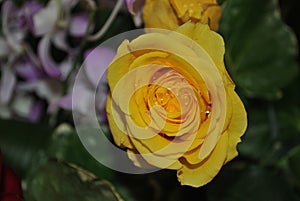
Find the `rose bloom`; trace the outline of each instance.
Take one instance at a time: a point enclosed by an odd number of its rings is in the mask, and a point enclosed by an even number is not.
[[[197,187],[204,185],[213,179],[224,164],[236,157],[238,153],[236,147],[247,126],[246,112],[240,99],[234,90],[235,85],[228,75],[223,62],[224,51],[224,43],[222,37],[213,31],[206,24],[188,22],[181,26],[175,31],[159,30],[158,32],[152,31],[142,35],[130,42],[126,39],[120,46],[116,56],[108,68],[107,78],[110,89],[106,107],[109,125],[116,145],[126,149],[129,157],[135,165],[143,168],[156,167],[177,170],[178,179],[182,184]]]
[[[219,26],[219,22],[221,15],[221,8],[218,4],[216,0],[187,0],[183,1],[179,0],[146,0],[143,13],[143,18],[145,27],[150,28],[161,28],[173,30],[179,26],[190,20],[194,22],[200,22],[205,24],[209,24],[212,30],[217,30]]]

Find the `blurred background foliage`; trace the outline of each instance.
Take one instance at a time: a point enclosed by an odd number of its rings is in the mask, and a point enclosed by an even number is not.
[[[50,200],[96,200],[155,201],[162,200],[166,201],[197,200],[206,201],[228,200],[232,201],[249,200],[264,201],[268,200],[285,201],[293,201],[300,200],[300,89],[298,42],[300,37],[299,5],[297,0],[264,0],[222,0],[224,8],[219,31],[224,38],[226,46],[225,62],[228,70],[237,86],[237,91],[242,98],[248,113],[249,125],[246,133],[242,138],[242,143],[238,144],[239,156],[225,166],[212,182],[201,188],[194,188],[186,186],[180,186],[176,178],[175,172],[166,170],[144,175],[129,175],[113,171],[100,164],[89,155],[80,142],[76,133],[73,128],[65,124],[61,125],[57,128],[49,126],[47,117],[37,124],[22,122],[14,120],[0,120],[0,146],[3,153],[4,162],[12,167],[23,181],[24,193],[25,200],[31,201]],[[120,12],[102,41],[124,31],[133,29],[134,25],[129,14],[125,12]],[[110,11],[109,7],[96,11],[96,27],[101,27]],[[62,121],[69,116],[65,116],[57,121]],[[21,4],[22,0],[15,0]]]

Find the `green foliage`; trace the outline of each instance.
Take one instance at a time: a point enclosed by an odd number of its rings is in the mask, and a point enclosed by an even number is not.
[[[226,61],[226,65],[233,79],[236,83],[248,97],[255,97],[269,99],[280,98],[282,95],[281,89],[289,83],[297,75],[297,64],[295,59],[297,52],[297,43],[294,35],[289,28],[285,25],[281,19],[277,1],[273,0],[260,1],[258,0],[246,0],[242,1],[232,0],[227,0],[224,9],[220,26],[220,32],[224,38],[226,46],[226,52],[225,57]]]
[[[82,170],[75,167],[70,166],[66,164],[53,161],[48,161],[47,163],[37,169],[28,179],[27,188],[32,189],[25,194],[26,200],[31,201],[54,201],[52,200],[61,201],[69,200],[76,201],[97,201],[101,200],[106,201],[121,201],[122,199],[119,194],[115,191],[114,187],[106,180],[99,180],[88,172]]]
[[[48,145],[45,150],[45,155],[49,158],[53,158],[75,164],[87,170],[92,172],[99,177],[107,179],[113,179],[114,171],[104,166],[97,161],[89,154],[81,143],[79,138],[75,130],[69,130],[67,131],[57,132],[53,134],[50,140]]]

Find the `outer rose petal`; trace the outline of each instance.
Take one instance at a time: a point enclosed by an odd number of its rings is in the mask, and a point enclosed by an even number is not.
[[[109,121],[109,127],[111,131],[112,134],[113,132],[113,137],[116,144],[121,147],[125,147],[133,149],[135,148],[132,145],[128,135],[124,133],[120,130],[119,126],[121,126],[125,127],[123,119],[119,115],[119,119],[115,119],[117,118],[115,117],[114,121]],[[108,96],[107,101],[107,106],[106,108],[108,119],[113,118],[112,115],[111,107],[110,106],[112,103],[111,96]]]
[[[146,0],[146,2],[143,13],[143,17],[146,29],[147,28],[163,28],[173,30],[177,28],[179,24],[178,20],[174,12],[173,11],[171,6],[169,0]]]
[[[247,127],[247,114],[243,105],[243,104],[237,94],[233,91],[229,94],[229,98],[227,98],[228,102],[230,101],[231,105],[231,107],[230,107],[232,111],[230,120],[229,124],[227,128],[227,131],[229,135],[228,149],[225,163],[229,162],[231,160],[238,155],[238,153],[236,149],[237,144],[241,141],[240,138],[243,134],[245,131]]]
[[[191,165],[183,160],[184,161],[180,161],[183,163],[183,167],[177,173],[178,179],[181,183],[183,185],[189,185],[195,187],[199,187],[204,185],[211,181],[216,175],[220,170],[223,165],[226,158],[227,151],[228,147],[228,133],[226,132],[221,135],[221,136],[215,148],[209,156],[203,161],[198,164],[192,165]]]
[[[219,25],[219,21],[221,16],[221,9],[215,0],[187,0],[183,2],[179,0],[162,0],[158,1],[154,0],[147,0],[144,9],[143,16],[145,27],[150,28],[161,28],[173,30],[179,26],[190,20],[194,22],[200,22],[204,24],[209,24],[212,30],[217,30]]]
[[[188,22],[183,25],[179,27],[176,31],[187,36],[192,39],[200,45],[210,56],[218,68],[220,72],[227,75],[227,72],[224,65],[224,59],[225,47],[224,42],[222,38],[219,34],[216,33],[211,31],[208,26],[200,24],[195,24],[191,22]]]

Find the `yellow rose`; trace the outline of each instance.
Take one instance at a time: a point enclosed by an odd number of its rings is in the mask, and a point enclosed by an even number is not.
[[[109,124],[115,143],[126,150],[130,159],[139,167],[157,167],[177,170],[177,175],[181,184],[199,187],[209,182],[219,171],[223,165],[237,156],[236,145],[240,142],[240,138],[245,131],[247,124],[246,112],[242,103],[235,91],[235,87],[226,70],[223,62],[224,50],[224,43],[222,37],[209,29],[208,25],[187,22],[175,31],[166,31],[160,30],[142,35],[130,42],[126,39],[120,46],[116,56],[108,68],[107,76],[110,92],[107,103],[107,111]]]
[[[146,0],[143,13],[143,17],[146,28],[161,28],[173,30],[179,26],[190,20],[195,23],[198,22],[206,24],[209,24],[212,30],[217,30],[219,26],[219,22],[221,15],[221,7],[218,5],[216,0],[187,0],[183,1],[179,0]]]

